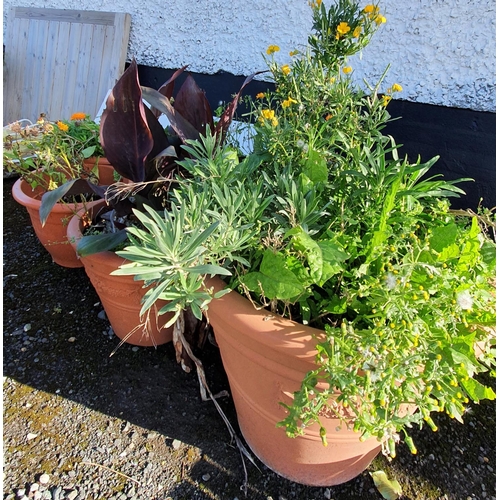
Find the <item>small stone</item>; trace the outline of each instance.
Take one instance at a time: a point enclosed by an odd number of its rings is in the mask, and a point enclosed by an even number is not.
[[[39,484],[37,483],[33,483],[30,487],[30,493],[33,492],[38,491],[39,489]]]
[[[482,458],[483,462],[485,463],[489,463],[489,461],[488,456],[487,458],[486,456]]]
[[[68,470],[68,475],[70,478],[74,478],[76,476],[76,472],[74,470],[70,470],[69,472]]]
[[[324,497],[328,500],[332,499],[331,498],[331,490],[328,488],[326,488],[324,492]]]
[[[38,435],[39,434],[32,433],[28,433],[27,436],[27,438],[29,441],[35,439]]]
[[[172,447],[176,450],[178,450],[180,447],[182,443],[180,440],[176,439],[174,439],[172,443]]]
[[[25,496],[26,490],[23,488],[19,489],[18,489],[16,493],[17,497],[21,497]]]
[[[50,491],[51,490],[45,490],[43,493],[42,498],[45,500],[53,500],[53,497]]]
[[[71,490],[66,496],[67,500],[75,500],[78,494],[78,491],[76,490]]]
[[[104,310],[103,310],[99,312],[97,316],[98,318],[99,319],[104,320],[108,319],[107,318],[106,314]]]
[[[34,492],[33,497],[34,500],[41,500],[42,498],[42,493],[38,490]]]
[[[41,485],[46,485],[49,483],[50,477],[48,474],[45,473],[40,476],[39,480],[38,480]]]
[[[26,324],[25,324],[23,328],[25,333],[26,332],[27,332],[31,330],[31,325],[32,324],[28,323]]]
[[[210,474],[207,473],[207,474],[202,475],[202,480],[205,481],[209,481],[211,477]]]
[[[429,460],[435,460],[435,456],[432,454],[431,453],[428,457]]]
[[[53,494],[53,500],[60,500],[60,498],[62,491],[62,487],[60,486],[58,486],[54,489]]]
[[[68,337],[68,342],[72,343],[76,341],[76,337],[70,337],[69,339]]]

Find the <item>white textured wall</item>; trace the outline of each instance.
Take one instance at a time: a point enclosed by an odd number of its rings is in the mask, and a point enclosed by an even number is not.
[[[426,103],[485,111],[495,111],[495,0],[380,0],[379,5],[388,20],[362,54],[362,59],[353,58],[354,75],[361,84],[363,76],[371,83],[375,83],[388,64],[392,64],[385,83],[400,83],[404,89],[398,98]],[[221,70],[238,75],[246,75],[265,68],[262,54],[270,43],[278,45],[282,48],[276,57],[286,63],[289,51],[305,43],[310,26],[310,10],[306,0],[159,0],[66,0],[64,8],[128,12],[133,16],[128,58],[135,56],[139,64],[173,69],[187,64],[192,71],[211,74]],[[60,0],[4,0],[4,25],[9,5],[61,8]]]

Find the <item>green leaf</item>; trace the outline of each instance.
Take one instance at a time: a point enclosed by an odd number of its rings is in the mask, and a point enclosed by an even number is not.
[[[241,277],[240,281],[252,291],[258,294],[264,293],[265,296],[270,299],[289,300],[295,298],[303,292],[304,288],[303,284],[299,281],[294,273],[287,268],[285,257],[280,252],[275,253],[268,249],[264,253],[260,268],[260,272],[251,272]]]
[[[209,264],[195,266],[183,268],[184,271],[201,275],[223,275],[230,276],[232,275],[230,271],[220,266]]]
[[[433,228],[432,232],[432,236],[430,238],[430,247],[439,253],[443,251],[447,247],[454,245],[457,237],[458,229],[456,225],[452,223],[445,226]]]
[[[483,399],[494,400],[496,397],[495,393],[493,389],[485,386],[473,378],[470,378],[461,380],[461,384],[466,391],[474,402],[478,402]]]
[[[397,480],[389,480],[385,472],[381,471],[376,471],[370,474],[376,487],[382,496],[386,500],[397,500],[403,494],[401,486]]]
[[[308,152],[308,156],[306,160],[303,168],[303,172],[311,181],[315,183],[320,183],[328,181],[328,172],[327,163],[325,157],[317,151],[311,148],[310,148]]]
[[[100,252],[114,249],[121,243],[127,239],[127,231],[124,229],[114,233],[105,233],[97,235],[91,235],[82,237],[77,244],[77,254],[83,257],[89,255]]]

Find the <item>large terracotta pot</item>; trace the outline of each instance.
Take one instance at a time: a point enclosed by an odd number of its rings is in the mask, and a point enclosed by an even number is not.
[[[15,200],[26,208],[30,217],[32,225],[37,236],[41,243],[50,254],[54,262],[64,267],[75,268],[82,267],[82,263],[77,257],[73,248],[68,242],[66,234],[67,225],[76,212],[82,208],[84,204],[69,204],[57,203],[53,208],[43,228],[40,219],[39,211],[41,203],[41,198],[44,192],[41,188],[33,190],[27,182],[20,178],[13,184],[12,193]]]
[[[241,431],[247,443],[257,457],[272,470],[290,480],[310,486],[328,486],[340,484],[355,477],[365,470],[381,449],[380,444],[374,437],[360,443],[359,433],[347,430],[344,424],[339,431],[335,429],[341,425],[339,420],[331,416],[322,416],[322,423],[327,431],[328,446],[322,446],[318,425],[307,427],[304,436],[288,438],[283,428],[275,427],[286,415],[285,410],[278,402],[290,403],[304,376],[309,370],[317,368],[314,362],[316,341],[314,335],[321,335],[321,331],[275,316],[264,310],[258,312],[249,301],[233,291],[210,303],[207,316],[213,328],[230,386]],[[217,290],[224,288],[224,284],[219,278],[212,278],[206,282]]]
[[[95,166],[97,163],[98,173],[98,181],[99,185],[106,186],[115,183],[114,174],[114,168],[105,157],[90,157],[84,161],[84,168],[90,172]]]
[[[168,313],[158,317],[151,309],[147,318],[140,318],[141,301],[147,289],[143,287],[143,281],[135,281],[132,276],[116,276],[109,274],[127,261],[109,250],[80,258],[89,277],[100,299],[115,334],[121,339],[130,344],[141,346],[155,346],[164,344],[172,340],[172,328],[159,328],[158,320],[162,326],[172,317]],[[68,238],[76,251],[77,241],[82,237],[82,217],[87,210],[83,209],[71,219],[67,229]],[[99,201],[88,206],[88,211],[91,215],[105,202]],[[160,303],[157,307],[161,308],[164,303]]]

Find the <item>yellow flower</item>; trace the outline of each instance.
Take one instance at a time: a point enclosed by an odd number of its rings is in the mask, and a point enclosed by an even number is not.
[[[358,25],[354,30],[353,32],[353,36],[354,38],[358,38],[361,33],[362,29],[361,26]]]
[[[374,14],[378,13],[379,9],[378,7],[372,4],[371,5],[367,5],[363,10],[364,13],[369,14]]]
[[[403,90],[402,86],[396,83],[392,85],[392,91],[395,92],[401,92]]]
[[[68,125],[60,121],[59,120],[56,124],[59,129],[64,132],[68,131],[69,127]]]
[[[288,75],[291,71],[291,70],[288,64],[286,64],[281,67],[282,71],[285,75]]]
[[[383,95],[382,98],[382,104],[383,106],[387,106],[391,99],[391,97],[386,95]]]
[[[52,179],[50,179],[49,184],[47,190],[50,191],[54,190],[58,187],[56,182]]]
[[[276,127],[278,124],[278,120],[275,118],[274,117],[271,121],[271,125],[274,127]]]
[[[270,55],[274,53],[279,51],[280,50],[279,46],[275,45],[269,45],[269,46],[266,51],[268,55]]]
[[[375,23],[378,25],[385,23],[386,23],[386,18],[383,16],[379,14],[380,15],[377,15],[375,19]]]
[[[343,68],[342,69],[343,73],[346,74],[350,74],[348,73],[352,72],[352,67],[348,66],[347,66]]]
[[[83,120],[88,116],[84,113],[80,112],[75,112],[77,113],[73,113],[70,118],[71,121],[79,120]]]
[[[309,6],[314,9],[319,8],[321,6],[322,0],[310,0],[308,3]]]
[[[290,107],[292,103],[296,103],[298,102],[290,97],[289,98],[283,101],[282,103],[282,107],[285,108]]]
[[[292,57],[298,54],[300,52],[297,50],[292,50],[294,51],[289,52],[289,56]]]
[[[258,92],[260,93],[256,94],[256,98],[259,99],[263,99],[265,96],[266,95],[262,92]]]
[[[347,33],[351,30],[350,26],[346,22],[342,22],[337,26],[336,30],[338,35],[341,36]]]
[[[262,115],[264,119],[270,119],[274,118],[275,114],[274,110],[267,109],[263,109],[265,110],[262,110]]]

